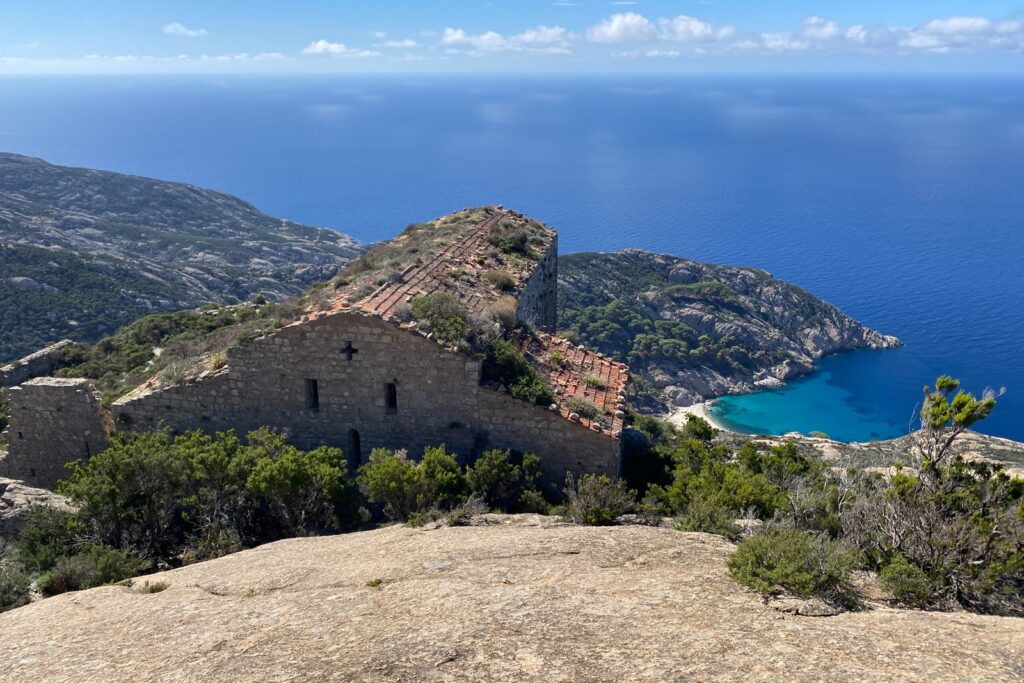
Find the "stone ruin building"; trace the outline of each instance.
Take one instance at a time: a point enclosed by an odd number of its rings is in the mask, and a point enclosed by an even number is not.
[[[297,447],[311,448],[324,444],[342,448],[353,468],[364,462],[374,447],[403,448],[417,458],[425,446],[443,443],[465,463],[491,447],[538,454],[546,481],[561,482],[567,473],[619,474],[627,366],[556,336],[557,234],[551,228],[499,207],[462,211],[424,226],[412,226],[392,241],[379,246],[322,290],[325,294],[299,318],[267,334],[229,348],[218,363],[205,358],[188,377],[172,380],[156,375],[106,408],[88,380],[39,377],[11,389],[7,460],[0,462],[0,475],[51,488],[65,474],[64,463],[89,457],[105,447],[110,429],[143,431],[165,426],[176,432],[198,429],[210,433],[232,429],[242,434],[263,425],[284,432]],[[409,315],[411,301],[436,292],[452,293],[471,315],[484,316],[502,304],[533,331],[522,349],[527,359],[555,392],[555,403],[544,407],[512,397],[504,387],[483,380],[481,361],[462,349],[439,342]],[[502,239],[529,239],[525,258],[499,249]],[[571,412],[570,398],[587,399],[599,412],[591,417]],[[366,261],[376,253],[393,266],[389,273]],[[503,279],[489,274],[500,269]]]

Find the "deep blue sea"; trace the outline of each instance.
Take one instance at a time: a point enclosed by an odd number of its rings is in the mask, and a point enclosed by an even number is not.
[[[847,440],[905,434],[922,386],[943,372],[960,377],[976,393],[988,386],[1008,389],[983,431],[1024,440],[1024,125],[1024,79],[827,77],[517,78],[370,77],[101,77],[0,78],[0,149],[76,165],[189,182],[238,194],[269,214],[344,231],[364,241],[384,240],[407,225],[467,206],[502,202],[557,227],[563,252],[641,247],[712,262],[761,267],[830,301],[867,324],[906,341],[901,350],[845,354],[825,360],[819,373],[782,391],[729,399],[719,407],[719,417],[752,432],[822,431]]]

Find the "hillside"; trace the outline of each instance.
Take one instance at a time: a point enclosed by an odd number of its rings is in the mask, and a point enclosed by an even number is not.
[[[758,269],[714,265],[638,250],[628,250],[616,253],[582,253],[563,256],[559,262],[559,327],[573,338],[630,364],[640,392],[638,403],[646,409],[662,410],[674,406],[685,406],[711,397],[780,385],[783,381],[811,372],[815,360],[828,353],[857,348],[888,348],[900,345],[898,340],[867,328],[801,288],[776,279]]]
[[[314,281],[327,279],[360,252],[351,238],[331,230],[309,227],[267,216],[239,198],[193,186],[107,172],[56,166],[37,159],[0,153],[0,360],[14,359],[61,338],[92,342],[147,313],[185,309],[208,302],[235,303],[260,293],[269,299],[302,293]]]
[[[284,541],[147,578],[131,587],[107,587],[55,597],[0,615],[0,657],[11,680],[159,680],[248,681],[318,680],[457,681],[778,681],[1015,681],[1024,675],[1024,622],[1019,619],[890,609],[882,606],[826,618],[792,616],[773,609],[729,579],[724,562],[734,547],[719,537],[648,527],[569,527],[543,516],[478,517],[485,526],[412,529],[400,526],[339,536]],[[162,592],[146,593],[145,582],[168,585]]]

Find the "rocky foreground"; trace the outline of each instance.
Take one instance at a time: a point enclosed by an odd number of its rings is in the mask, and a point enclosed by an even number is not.
[[[566,526],[539,516],[485,517],[479,526],[416,529],[397,527],[333,537],[290,540],[138,580],[133,587],[107,587],[52,598],[0,615],[0,659],[9,680],[124,681],[283,681],[287,680],[488,681],[1019,681],[1024,675],[1024,620],[878,608],[831,617],[804,617],[780,613],[729,579],[724,563],[733,546],[716,536],[637,526],[598,528]],[[145,582],[168,584],[162,592],[145,593]]]

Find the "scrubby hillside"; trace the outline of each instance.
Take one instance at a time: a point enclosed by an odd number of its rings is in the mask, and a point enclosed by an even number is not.
[[[237,197],[192,186],[106,172],[50,165],[41,160],[10,154],[0,154],[0,360],[14,359],[58,338],[92,341],[149,312],[180,310],[208,302],[235,303],[258,293],[270,298],[302,293],[311,282],[331,278],[340,266],[359,253],[352,239],[335,231],[305,226],[267,216]]]
[[[108,587],[59,596],[0,615],[0,657],[11,680],[151,680],[256,681],[278,680],[483,681],[824,681],[1016,681],[1024,674],[1024,621],[1017,619],[876,608],[824,618],[792,616],[769,607],[729,579],[724,563],[733,546],[719,537],[648,527],[573,528],[539,516],[488,517],[489,526],[413,529],[399,526],[341,536],[283,541],[208,562],[144,578],[130,587]]]
[[[640,404],[651,409],[690,405],[701,400],[760,387],[777,386],[783,381],[812,371],[815,359],[833,352],[858,348],[887,348],[897,346],[900,341],[867,328],[799,287],[783,282],[758,269],[720,266],[638,250],[614,253],[582,253],[563,256],[559,262],[559,327],[584,343],[630,363],[633,376],[640,379]]]

